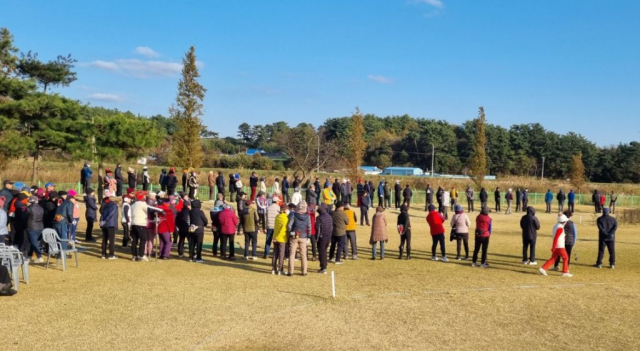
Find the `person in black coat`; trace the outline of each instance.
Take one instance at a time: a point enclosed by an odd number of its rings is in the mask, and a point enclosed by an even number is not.
[[[404,203],[408,210],[410,207],[411,199],[413,194],[412,189],[411,189],[409,184],[408,183],[403,191]]]
[[[216,178],[216,185],[218,193],[223,194],[224,196],[225,186],[225,178],[220,170],[218,173],[218,175]]]
[[[481,208],[485,208],[487,207],[488,199],[488,194],[485,188],[483,187],[480,192]]]
[[[282,181],[282,190],[283,200],[285,203],[289,203],[290,199],[289,192],[290,184],[287,176],[284,176],[283,180]]]
[[[566,196],[563,190],[564,189],[560,189],[556,197],[558,202],[558,210],[559,212],[563,212],[564,210],[564,203],[566,199]]]
[[[231,202],[235,198],[234,195],[235,194],[237,190],[235,186],[235,182],[236,182],[235,178],[233,174],[229,174],[229,188],[230,194],[229,199]]]
[[[338,178],[335,178],[335,180],[332,186],[332,190],[334,193],[336,197],[336,198],[335,202],[342,201],[341,194],[340,183]]]
[[[122,196],[122,191],[124,179],[124,177],[122,173],[122,168],[121,164],[117,164],[114,175],[117,183],[116,186],[116,196]]]
[[[402,204],[400,213],[397,219],[397,225],[398,231],[401,237],[401,243],[399,247],[399,255],[398,259],[402,259],[403,250],[406,243],[406,259],[409,260],[411,259],[411,230],[410,217],[408,213],[408,208]]]
[[[592,196],[592,201],[594,204],[595,209],[595,213],[601,213],[601,206],[600,201],[601,197],[599,192],[598,190],[594,190],[594,192]]]
[[[395,208],[398,209],[401,207],[402,203],[401,198],[402,200],[402,189],[399,180],[396,180],[394,187],[395,203]]]
[[[190,262],[194,261],[199,263],[204,262],[202,258],[202,246],[204,234],[204,229],[208,224],[207,218],[201,208],[201,203],[198,199],[191,202],[192,207],[189,216],[190,222],[190,226],[189,230],[190,234],[189,241],[189,248]]]
[[[615,268],[616,255],[615,252],[615,236],[617,229],[617,221],[614,217],[610,216],[610,208],[602,208],[602,216],[597,219],[597,224],[599,235],[599,250],[596,264],[594,266],[601,269],[605,249],[605,245],[608,250],[610,257],[609,261],[611,270]]]
[[[85,215],[86,223],[87,221],[86,230],[85,241],[90,242],[95,242],[96,240],[94,239],[92,234],[94,223],[97,219],[96,211],[98,210],[95,199],[94,189],[88,188],[86,190],[86,195],[84,196],[84,200],[86,208]]]
[[[178,253],[179,257],[184,257],[184,253],[185,239],[189,236],[190,216],[191,205],[190,201],[186,200],[182,200],[182,207],[181,211],[177,213],[176,219],[175,221],[178,228],[179,237],[178,244]]]
[[[443,197],[444,191],[442,187],[440,185],[436,193],[436,200],[438,204],[438,212],[442,213],[443,211]],[[428,210],[428,205],[426,210],[427,212]]]
[[[519,212],[521,209],[522,193],[520,189],[518,188],[517,187],[516,194],[516,207],[515,212]]]
[[[135,190],[136,189],[137,181],[137,177],[135,172],[133,168],[128,168],[128,173],[127,171],[128,179],[128,187]]]
[[[163,192],[166,192],[167,188],[166,189],[167,183],[167,173],[166,169],[163,168],[159,177],[159,183]]]
[[[540,228],[540,224],[538,218],[535,216],[536,212],[533,207],[526,207],[527,214],[522,217],[520,222],[520,226],[522,230],[523,244],[523,258],[522,263],[525,264],[536,265],[537,263],[535,257],[535,249],[537,237],[537,232]],[[530,248],[529,256],[527,256],[528,250]]]
[[[425,211],[429,211],[428,210],[429,205],[433,204],[433,189],[432,189],[430,184],[428,184],[426,189],[425,192],[426,193],[425,200]]]
[[[526,187],[522,193],[522,208],[525,209],[528,207],[529,195],[529,191]]]
[[[177,178],[175,174],[175,170],[174,168],[170,168],[170,170],[167,176],[166,177],[167,189],[167,193],[170,195],[176,194],[175,193],[178,183]]]

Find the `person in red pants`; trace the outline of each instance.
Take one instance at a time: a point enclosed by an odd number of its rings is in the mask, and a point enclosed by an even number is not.
[[[569,272],[568,256],[565,247],[565,237],[566,235],[564,229],[565,224],[568,222],[568,217],[562,213],[558,218],[558,223],[554,227],[553,231],[554,233],[552,251],[552,256],[539,270],[541,274],[547,276],[547,271],[555,262],[558,257],[562,258],[563,264],[562,277],[570,277],[574,276]]]

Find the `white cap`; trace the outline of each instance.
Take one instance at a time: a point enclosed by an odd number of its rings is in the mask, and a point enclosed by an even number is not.
[[[561,223],[566,223],[568,220],[567,216],[563,214],[558,217],[558,222]]]

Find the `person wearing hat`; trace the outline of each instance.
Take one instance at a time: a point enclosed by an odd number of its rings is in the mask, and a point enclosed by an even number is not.
[[[526,207],[526,214],[520,219],[520,226],[522,230],[523,248],[523,256],[522,264],[537,265],[536,256],[536,252],[537,230],[540,230],[540,223],[536,215],[536,210],[532,206]]]
[[[323,274],[327,274],[327,249],[332,241],[333,229],[333,219],[324,206],[319,206],[317,210],[318,214],[315,224],[315,228],[318,244],[320,266],[319,273]]]
[[[198,200],[193,200],[191,204],[190,217],[190,229],[189,246],[190,262],[194,262],[201,263],[205,261],[202,258],[202,247],[204,236],[204,229],[208,224],[208,220],[201,208],[201,202]]]
[[[100,226],[102,230],[101,259],[105,259],[114,260],[118,258],[115,255],[115,232],[118,226],[118,207],[115,201],[113,201],[114,197],[104,198],[104,200],[100,210],[101,214],[100,221]],[[108,256],[107,255],[107,244],[109,249]]]
[[[9,180],[5,180],[4,182],[3,180],[3,189],[0,190],[0,196],[6,197],[5,198],[4,209],[8,214],[9,207],[11,202],[13,198],[14,197],[12,192],[11,191],[13,188],[14,183],[13,182]]]
[[[111,196],[115,196],[116,192],[117,182],[115,178],[113,177],[113,173],[108,169],[105,170],[105,175],[103,179],[104,196],[107,197]]]
[[[607,248],[610,256],[609,258],[610,268],[614,270],[616,261],[615,242],[615,236],[618,224],[616,219],[610,215],[610,208],[602,208],[602,215],[597,220],[597,224],[599,235],[599,247],[597,260],[594,267],[601,268],[604,255],[605,247]]]
[[[178,183],[178,181],[175,172],[175,168],[171,167],[168,174],[165,178],[167,193],[171,194],[175,194]]]
[[[121,211],[121,222],[123,230],[123,234],[122,247],[126,248],[131,238],[131,197],[128,195],[123,196],[123,201]]]
[[[48,193],[55,190],[56,185],[55,184],[51,182],[47,182],[45,185],[45,189],[44,189],[46,193]]]
[[[37,196],[32,196],[28,198],[29,206],[27,209],[27,227],[26,229],[29,237],[30,249],[27,256],[30,260],[34,252],[37,257],[36,263],[42,263],[43,261],[39,243],[44,228],[43,223],[44,209],[39,205]]]
[[[97,219],[97,215],[96,211],[98,210],[96,203],[94,190],[88,186],[85,190],[84,203],[85,201],[85,219],[87,223],[86,227],[85,242],[94,242],[96,241],[93,237],[92,233],[94,224]]]
[[[492,220],[489,215],[489,208],[486,206],[482,207],[481,212],[476,218],[475,242],[475,246],[472,261],[472,267],[478,267],[477,260],[479,251],[482,247],[481,268],[487,268],[490,266],[487,262],[487,253],[489,242],[490,237],[492,233]]]
[[[249,179],[251,192],[250,197],[251,202],[252,201],[256,201],[255,200],[257,194],[257,190],[259,178],[256,172],[252,172]]]
[[[215,181],[215,183],[217,190],[218,194],[222,194],[224,197],[225,188],[226,184],[225,183],[225,178],[222,172],[220,171],[219,171]]]
[[[571,219],[573,212],[569,210],[562,213],[569,219],[564,225],[565,237],[565,249],[567,253],[568,259],[568,264],[571,265],[571,256],[572,250],[577,240],[578,231],[577,226]],[[560,261],[560,258],[557,258],[555,262],[554,267],[550,269],[557,272]]]
[[[133,261],[149,261],[146,255],[144,254],[148,237],[147,233],[148,217],[148,206],[145,200],[145,193],[139,190],[136,194],[136,200],[131,207],[131,224],[132,228],[131,232],[132,236],[132,244],[131,248]],[[139,241],[139,247],[137,246]]]
[[[238,218],[231,207],[232,206],[225,205],[224,209],[220,212],[219,216],[221,239],[221,259],[226,260],[235,260],[235,244],[234,240],[235,238],[236,228],[239,222]],[[227,245],[229,249],[229,256],[227,256]]]
[[[432,261],[437,261],[436,250],[439,242],[440,245],[441,257],[442,262],[448,262],[446,254],[444,234],[445,233],[444,224],[445,218],[443,214],[436,211],[435,205],[429,205],[428,209],[429,213],[426,218],[426,220],[430,228],[430,232],[432,239]]]
[[[469,232],[469,228],[471,224],[470,220],[466,213],[465,214],[463,208],[460,204],[456,204],[454,208],[455,213],[451,220],[451,224],[452,230],[454,230],[456,235],[455,235],[457,247],[457,251],[456,260],[469,260],[469,248],[468,244]],[[461,247],[464,243],[464,247],[465,255],[462,259],[461,252]]]
[[[184,257],[184,253],[185,241],[189,235],[190,217],[191,205],[191,201],[187,200],[181,200],[181,207],[177,214],[175,221],[178,228],[179,238],[177,243],[178,249],[178,255],[180,258]]]
[[[568,257],[567,253],[565,249],[565,235],[564,227],[568,219],[563,213],[558,218],[557,223],[553,229],[553,233],[552,256],[539,270],[541,274],[547,276],[547,271],[555,262],[558,257],[562,257],[563,264],[562,277],[572,277],[573,275],[569,272]]]
[[[406,243],[406,259],[409,260],[411,259],[411,228],[410,217],[408,213],[408,209],[404,204],[400,208],[400,212],[397,218],[397,229],[400,236],[401,242],[399,248],[399,255],[398,259],[402,259],[403,251]]]
[[[507,203],[507,209],[505,213],[507,214],[511,214],[511,206],[513,199],[513,193],[511,188],[510,187],[505,195],[505,199]]]
[[[300,201],[296,208],[295,212],[290,218],[287,225],[287,231],[289,234],[289,249],[288,272],[289,277],[293,275],[294,269],[295,257],[298,250],[300,251],[302,276],[307,276],[307,243],[311,235],[311,228],[312,226],[310,217],[307,211],[307,205],[305,201]]]
[[[160,241],[159,249],[160,259],[165,260],[169,259],[172,245],[172,233],[176,226],[174,212],[171,206],[170,200],[167,198],[161,198],[159,201],[159,208],[164,211],[158,212],[159,223],[158,224],[158,234]]]
[[[56,211],[58,206],[58,202],[59,192],[55,191],[47,193],[47,199],[41,202],[41,207],[43,207],[44,212],[44,216],[43,223],[45,228],[54,229],[54,219]]]
[[[267,229],[266,224],[266,212],[268,205],[268,201],[265,193],[261,190],[260,189],[257,196],[255,201],[256,203],[259,220],[260,228],[262,228],[263,233],[266,233]]]
[[[189,197],[192,199],[196,199],[197,197],[198,185],[199,187],[197,180],[197,175],[195,171],[192,171],[188,179]]]
[[[89,162],[85,162],[83,168],[81,169],[80,180],[82,187],[83,194],[87,194],[87,187],[88,189],[91,185],[93,171],[91,170]]]
[[[77,230],[80,218],[80,207],[79,203],[76,201],[74,202],[73,211],[73,220],[72,224],[70,228],[70,238],[76,243],[80,243],[78,242],[76,234],[77,234]],[[68,191],[68,197],[74,197],[78,194],[77,193],[76,191],[72,189]]]
[[[149,190],[149,186],[151,181],[150,178],[150,176],[148,172],[148,167],[146,166],[143,167],[142,178],[142,187],[143,191],[145,191]]]

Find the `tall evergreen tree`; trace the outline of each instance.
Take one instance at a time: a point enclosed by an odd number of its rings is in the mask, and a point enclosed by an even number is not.
[[[175,120],[177,128],[172,138],[171,153],[170,162],[177,167],[197,168],[201,166],[203,158],[202,142],[200,136],[203,126],[200,118],[203,114],[203,107],[202,102],[207,90],[197,81],[200,76],[196,63],[195,47],[191,46],[190,50],[185,55],[183,62],[182,77],[178,84],[178,92],[175,103],[169,110],[171,118]]]
[[[484,109],[483,107],[479,107],[478,117],[474,120],[475,127],[475,131],[472,154],[471,157],[469,171],[469,175],[477,187],[481,187],[482,184],[487,171],[486,149],[485,151],[486,143],[486,137],[485,133],[486,121]]]

